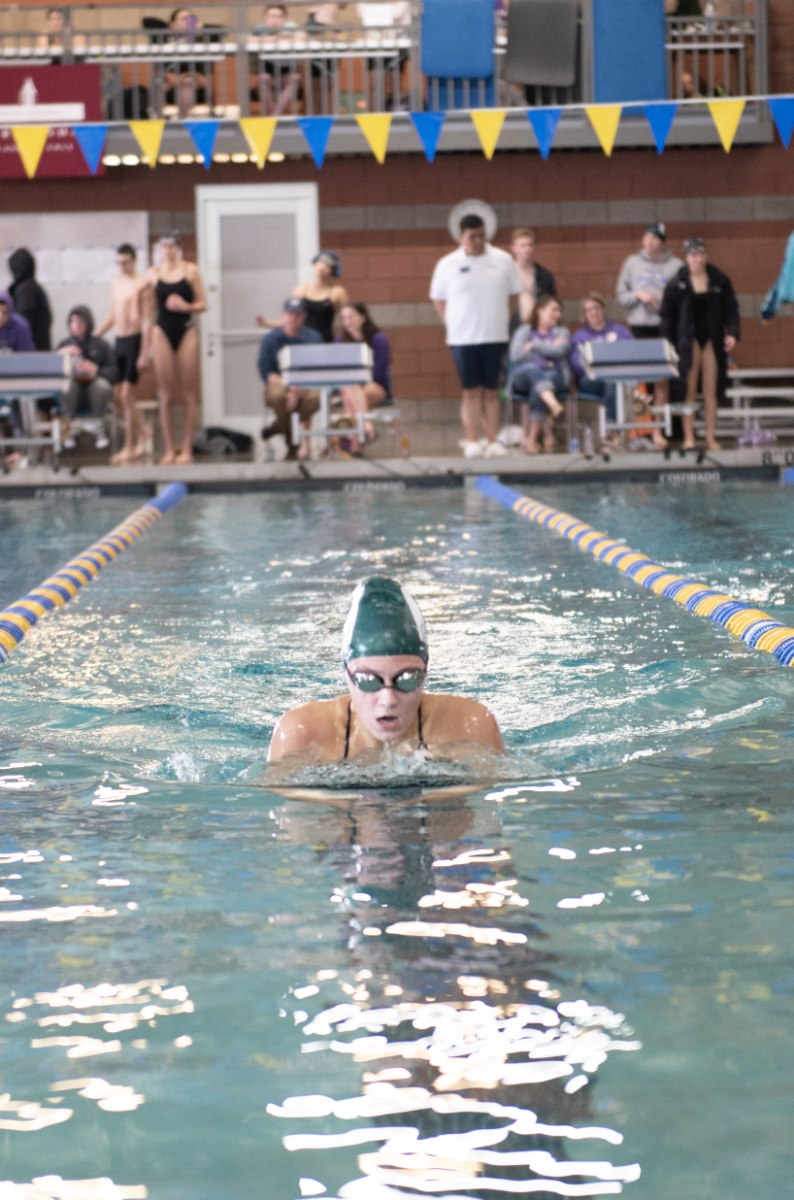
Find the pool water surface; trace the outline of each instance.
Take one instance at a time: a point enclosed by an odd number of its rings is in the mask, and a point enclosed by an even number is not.
[[[794,672],[468,488],[401,494],[188,497],[63,610],[34,629],[0,672],[0,1172],[2,1200],[163,1200],[295,1200],[304,1194],[355,1200],[617,1194],[644,1200],[779,1200],[790,1191],[794,1097],[791,824]],[[456,771],[413,757],[372,772],[336,769],[304,780],[357,788],[357,801],[290,801],[261,785],[272,724],[287,707],[340,692],[339,637],[351,589],[363,576],[383,570],[413,589],[429,623],[431,690],[461,692],[491,705],[510,753],[501,772],[463,797],[444,792]],[[532,493],[667,565],[794,624],[792,492],[767,485],[650,487],[534,488]],[[0,508],[0,607],[12,602],[132,512],[134,500],[5,501]]]

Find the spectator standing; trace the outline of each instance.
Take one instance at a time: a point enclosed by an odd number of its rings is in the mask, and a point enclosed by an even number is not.
[[[152,301],[156,309],[151,336],[151,345],[160,405],[160,420],[165,450],[160,465],[185,464],[194,461],[192,448],[198,403],[199,359],[199,340],[194,315],[206,310],[206,301],[202,280],[196,264],[182,260],[180,235],[176,232],[159,238],[161,262],[147,271],[147,288],[144,300],[144,320],[149,324]],[[184,406],[184,422],[182,447],[178,457],[174,443],[173,408],[180,404]]]
[[[660,338],[660,310],[665,288],[669,282],[683,266],[682,260],[674,256],[666,244],[666,226],[661,222],[652,222],[646,229],[639,252],[628,257],[624,262],[618,279],[617,300],[627,310],[629,326],[635,338]],[[669,403],[669,381],[664,380],[653,383],[654,406],[659,407]],[[655,428],[652,441],[657,448],[665,449],[667,442],[660,430]]]
[[[510,358],[514,368],[510,383],[512,394],[522,402],[522,425],[524,432],[522,447],[527,454],[539,453],[538,436],[542,426],[545,453],[553,453],[555,446],[553,429],[554,419],[564,410],[556,394],[567,392],[571,377],[570,364],[571,340],[570,331],[559,323],[562,311],[559,301],[553,296],[539,296],[529,324],[520,325],[514,334],[510,346]]]
[[[144,294],[148,285],[147,276],[138,275],[136,269],[137,252],[133,245],[124,242],[117,250],[116,260],[120,273],[111,283],[111,313],[96,333],[99,338],[115,327],[115,353],[119,381],[116,386],[116,399],[124,418],[125,440],[121,450],[111,458],[112,465],[124,465],[143,456],[146,446],[143,429],[136,405],[135,386],[138,381],[138,371],[144,369],[149,359],[150,324],[144,317]]]
[[[556,285],[552,272],[534,261],[536,242],[535,230],[527,227],[514,229],[512,236],[510,251],[513,257],[523,289],[519,296],[518,307],[510,323],[510,332],[512,336],[519,324],[529,324],[537,298],[541,295],[549,295],[556,296]]]
[[[340,279],[343,268],[341,257],[334,251],[322,251],[312,260],[314,268],[314,278],[310,283],[297,285],[293,291],[293,296],[304,301],[305,323],[307,327],[318,332],[325,343],[333,342],[333,326],[336,315],[349,300],[347,290],[340,284],[333,281]]]
[[[258,369],[265,386],[265,404],[276,413],[276,420],[262,430],[262,437],[266,440],[279,433],[284,436],[288,446],[288,459],[303,458],[309,453],[305,442],[299,447],[294,443],[292,433],[292,413],[297,412],[304,429],[308,429],[313,415],[320,408],[320,397],[318,389],[299,389],[295,387],[285,387],[279,370],[278,353],[284,346],[298,344],[321,344],[324,338],[306,324],[306,301],[294,296],[284,301],[282,322],[279,328],[273,329],[262,337],[258,358]]]
[[[2,290],[0,294],[0,352],[13,352],[36,351],[29,322],[15,312],[13,299],[8,291]]]
[[[587,379],[584,362],[579,349],[587,343],[613,342],[632,339],[632,334],[626,326],[607,319],[605,298],[597,292],[589,292],[583,301],[582,308],[583,326],[574,333],[572,339],[571,367],[579,387],[584,384],[588,398],[600,397],[605,407],[608,421],[616,421],[616,386],[601,380]]]
[[[103,428],[104,417],[113,397],[113,386],[118,378],[114,351],[108,342],[94,334],[94,317],[89,307],[78,305],[71,309],[67,321],[69,337],[60,342],[56,349],[73,357],[72,380],[68,389],[61,398],[61,408],[64,416],[72,422],[81,409],[89,408],[96,427],[96,449],[105,449],[109,444]],[[77,443],[70,433],[64,441],[65,449],[73,449]]]
[[[30,326],[36,350],[50,350],[52,314],[46,293],[36,280],[35,275],[36,268],[33,256],[27,248],[19,248],[11,254],[7,264],[14,281],[9,290],[17,314],[25,319]]]
[[[500,373],[507,348],[511,298],[520,294],[522,286],[514,261],[508,253],[488,244],[482,219],[471,212],[460,221],[459,248],[436,263],[429,295],[446,329],[446,337],[460,380],[462,391],[461,415],[465,436],[462,448],[466,457],[495,457],[509,453],[497,439],[500,421],[498,386]],[[486,438],[480,442],[481,429]]]
[[[718,399],[724,399],[727,380],[727,356],[740,338],[740,318],[737,298],[729,277],[707,261],[706,245],[701,237],[690,237],[684,244],[686,263],[666,287],[661,310],[661,333],[675,344],[679,357],[679,370],[682,379],[686,379],[686,410],[683,416],[684,434],[683,449],[695,449],[694,424],[695,401],[700,381],[704,400],[707,446],[712,452],[722,448],[716,440],[716,415]]]

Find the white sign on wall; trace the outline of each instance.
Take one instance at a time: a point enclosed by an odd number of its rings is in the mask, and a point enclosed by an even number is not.
[[[13,281],[7,267],[7,259],[16,248],[27,247],[36,259],[38,281],[48,294],[53,314],[52,341],[54,346],[66,336],[66,320],[69,310],[76,304],[87,305],[92,311],[98,326],[107,318],[110,304],[110,281],[119,272],[115,262],[116,247],[125,241],[135,246],[138,253],[138,270],[143,273],[148,265],[148,213],[144,211],[103,211],[54,213],[0,214],[0,287],[7,288]]]

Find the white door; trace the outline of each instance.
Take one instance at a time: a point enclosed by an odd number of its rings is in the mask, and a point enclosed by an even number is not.
[[[218,185],[196,187],[198,259],[207,294],[208,307],[202,318],[202,384],[204,424],[221,425],[249,434],[255,439],[256,457],[261,458],[263,444],[260,438],[264,415],[263,384],[256,369],[258,350],[264,331],[255,325],[255,314],[278,320],[284,300],[298,282],[309,282],[313,273],[311,262],[319,249],[318,189],[315,183]]]

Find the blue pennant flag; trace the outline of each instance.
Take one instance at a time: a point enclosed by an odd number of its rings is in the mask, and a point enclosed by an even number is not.
[[[544,160],[548,158],[560,119],[562,110],[558,108],[528,110],[527,115],[536,137],[541,155]]]
[[[203,157],[205,170],[210,168],[219,126],[219,120],[199,119],[201,120],[191,120],[182,122],[188,131],[196,149]]]
[[[658,153],[663,153],[670,130],[679,106],[675,103],[661,103],[644,106],[644,112],[654,138]]]
[[[322,167],[331,130],[334,120],[333,116],[311,117],[298,118],[297,122],[307,143],[315,163],[318,168]]]
[[[416,132],[420,139],[428,162],[433,163],[438,143],[445,119],[445,112],[423,112],[421,113],[411,113],[411,118]]]
[[[788,149],[794,127],[794,97],[786,96],[782,97],[767,98],[767,103],[769,107],[782,142],[785,148]]]
[[[74,126],[72,131],[92,175],[96,174],[105,144],[108,127],[106,124],[98,125]]]

